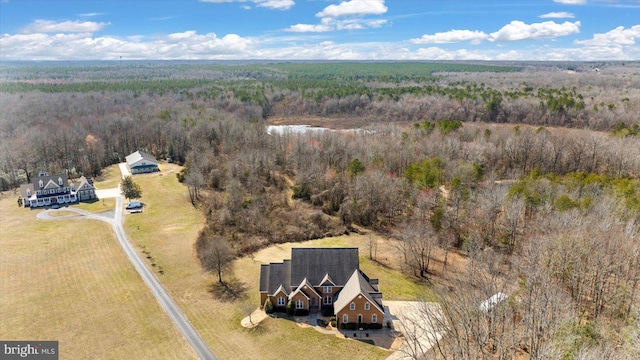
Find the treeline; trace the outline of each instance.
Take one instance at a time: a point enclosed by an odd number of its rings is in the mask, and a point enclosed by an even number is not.
[[[371,122],[416,122],[449,119],[471,122],[477,121],[572,127],[611,131],[617,123],[636,124],[640,104],[633,96],[638,95],[633,86],[637,81],[634,74],[613,72],[609,74],[587,73],[572,75],[543,68],[534,71],[512,66],[482,65],[473,64],[408,62],[404,63],[285,63],[236,65],[176,64],[173,68],[163,63],[156,65],[113,65],[85,69],[71,66],[51,69],[10,67],[0,73],[8,81],[0,82],[0,93],[20,93],[36,91],[57,93],[93,92],[108,93],[133,91],[134,96],[178,95],[196,103],[204,103],[206,107],[217,106],[216,102],[235,99],[249,106],[261,106],[261,117],[276,116],[360,116]],[[562,80],[562,86],[553,86],[551,79],[573,76],[573,81]],[[628,84],[620,89],[618,81]],[[540,77],[547,77],[546,81],[540,84]],[[40,74],[42,78],[32,79]]]

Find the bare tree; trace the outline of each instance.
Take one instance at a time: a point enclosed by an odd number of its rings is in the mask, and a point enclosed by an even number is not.
[[[222,279],[222,273],[230,268],[235,257],[234,252],[225,238],[214,235],[208,238],[208,243],[203,251],[198,253],[201,264],[206,270],[217,275],[219,283],[224,283]]]

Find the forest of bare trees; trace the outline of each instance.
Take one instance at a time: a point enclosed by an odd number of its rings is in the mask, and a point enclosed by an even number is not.
[[[638,358],[640,283],[640,67],[637,63],[599,64],[600,73],[590,71],[590,64],[544,64],[443,64],[409,63],[392,71],[377,63],[355,67],[351,64],[259,64],[237,65],[170,64],[117,66],[109,63],[88,68],[78,64],[55,67],[16,65],[0,68],[0,190],[10,192],[40,170],[98,177],[103,167],[123,160],[128,153],[141,149],[186,166],[179,178],[187,185],[191,202],[205,212],[207,223],[196,244],[202,258],[213,240],[223,241],[241,255],[274,243],[305,240],[347,233],[363,226],[396,240],[406,274],[429,281],[437,260],[445,277],[448,253],[457,252],[469,258],[464,281],[451,272],[447,287],[437,288],[444,317],[424,317],[451,330],[433,350],[433,356],[453,359],[510,358],[525,354],[533,358],[599,358],[603,354],[615,354],[614,358]],[[346,119],[362,128],[358,131],[322,131],[267,133],[266,126],[274,116],[299,124],[303,118]],[[509,295],[509,300],[489,316],[478,311],[478,303],[499,291]]]

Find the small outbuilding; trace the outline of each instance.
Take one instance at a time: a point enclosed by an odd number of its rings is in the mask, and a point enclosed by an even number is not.
[[[148,153],[139,150],[127,156],[126,157],[126,162],[129,169],[132,175],[144,173],[149,173],[159,171],[158,163],[154,156]]]
[[[480,304],[479,309],[482,313],[487,314],[493,310],[493,309],[504,301],[508,299],[508,295],[504,293],[500,292],[498,292],[492,296],[488,299],[484,301]]]

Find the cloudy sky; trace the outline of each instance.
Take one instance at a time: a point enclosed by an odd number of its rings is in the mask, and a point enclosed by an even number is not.
[[[280,60],[325,59],[354,60],[640,60],[640,0],[331,0],[70,0],[0,0],[0,60],[219,59],[276,59]]]

